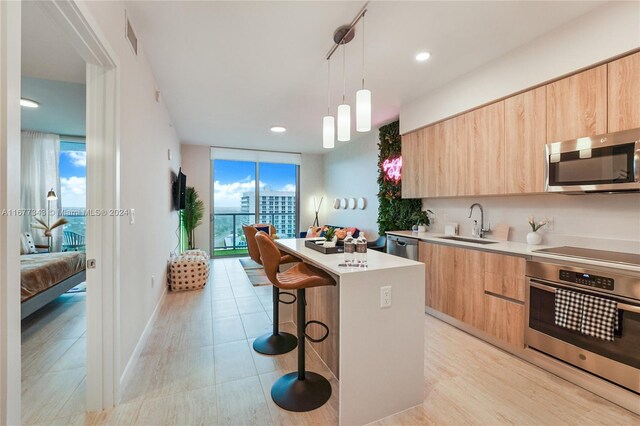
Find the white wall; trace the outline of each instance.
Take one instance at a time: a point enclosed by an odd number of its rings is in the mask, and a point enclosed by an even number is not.
[[[640,2],[610,2],[567,24],[450,83],[410,103],[402,105],[400,111],[400,130],[402,134],[497,99],[561,76],[640,47]]]
[[[474,209],[472,219],[468,218],[470,205],[477,201],[483,206],[485,215],[485,224],[490,223],[492,227],[501,222],[511,226],[510,241],[525,242],[526,233],[531,230],[528,224],[528,217],[533,214],[538,221],[546,217],[553,217],[553,230],[542,229],[543,244],[552,245],[576,245],[594,248],[640,252],[640,194],[590,194],[578,195],[542,194],[526,196],[467,197],[444,199],[423,199],[423,208],[431,209],[437,216],[430,229],[436,232],[443,232],[445,222],[457,222],[460,226],[460,234],[470,236],[474,218],[479,220],[479,211]]]
[[[196,228],[195,233],[195,242],[197,247],[209,252],[210,248],[210,224],[211,202],[211,171],[210,146],[182,144],[180,148],[181,152],[181,165],[183,172],[187,177],[187,186],[193,186],[198,193],[199,197],[203,202],[205,207],[204,217],[201,225]]]
[[[324,165],[325,198],[326,206],[320,218],[320,224],[326,224],[349,227],[357,227],[365,232],[368,240],[373,240],[378,237],[378,229],[377,220],[379,203],[377,197],[379,188],[377,182],[378,170],[377,166],[378,156],[378,150],[377,146],[379,133],[377,128],[359,139],[347,143],[336,142],[337,148],[325,154]],[[366,197],[367,205],[365,210],[354,209],[338,210],[333,209],[333,199]]]
[[[139,40],[138,56],[134,55],[123,34],[125,10],[123,2],[84,2],[85,7],[92,16],[116,54],[119,65],[120,85],[120,166],[121,208],[126,209],[136,208],[136,223],[130,226],[126,220],[121,223],[120,258],[121,262],[120,293],[120,376],[130,359],[148,321],[166,286],[166,264],[169,254],[177,245],[178,215],[171,209],[171,174],[177,172],[180,162],[180,147],[175,131],[170,125],[170,118],[164,104],[155,102],[156,86],[153,75],[144,54],[144,40]],[[169,148],[174,153],[173,160],[169,162],[167,154]],[[151,275],[155,276],[155,287],[151,285]]]

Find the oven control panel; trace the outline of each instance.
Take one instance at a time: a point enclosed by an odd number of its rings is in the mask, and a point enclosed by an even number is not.
[[[593,275],[592,274],[570,271],[564,270],[560,270],[559,275],[559,279],[563,281],[579,284],[611,291],[614,290],[614,279],[606,277]]]

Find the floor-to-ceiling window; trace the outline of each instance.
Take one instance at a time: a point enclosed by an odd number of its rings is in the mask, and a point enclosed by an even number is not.
[[[86,221],[85,215],[86,199],[86,143],[77,141],[69,142],[61,138],[59,168],[60,166],[60,198],[62,210],[62,215],[69,221],[64,227],[63,245],[62,249],[66,251],[85,251]]]
[[[212,251],[214,256],[227,255],[241,255],[247,253],[246,242],[242,229],[243,225],[255,223],[266,223],[274,225],[280,238],[294,238],[298,231],[298,167],[297,155],[236,150],[212,149],[217,155],[212,156],[213,195],[212,200]],[[252,161],[243,161],[243,157]]]

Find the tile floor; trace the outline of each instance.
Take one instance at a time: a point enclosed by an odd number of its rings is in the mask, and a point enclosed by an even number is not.
[[[74,307],[72,297],[55,303],[64,309],[51,308],[55,325],[40,323],[38,333],[25,330],[23,337],[23,371],[30,370],[24,379],[23,400],[28,400],[23,418],[25,424],[62,424],[175,425],[208,424],[233,425],[337,425],[338,383],[312,350],[307,351],[307,367],[332,379],[333,393],[331,400],[320,409],[307,413],[292,413],[279,409],[270,399],[270,387],[280,376],[296,369],[296,351],[277,357],[262,356],[253,351],[251,345],[254,338],[268,331],[271,326],[271,287],[252,287],[236,258],[212,260],[211,282],[204,290],[167,294],[156,321],[119,406],[107,412],[82,414],[79,394],[83,394],[84,368],[78,367],[84,330],[72,319],[84,309]],[[380,425],[451,424],[640,424],[640,418],[596,396],[429,316],[425,316],[425,400],[423,405],[380,421]],[[62,387],[66,387],[65,394],[55,394]],[[40,346],[43,353],[31,352]],[[283,328],[293,332],[292,324]]]

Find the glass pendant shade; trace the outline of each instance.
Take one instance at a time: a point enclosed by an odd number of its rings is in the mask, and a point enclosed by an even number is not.
[[[323,119],[323,148],[330,149],[334,148],[335,142],[335,120],[333,116],[325,116]]]
[[[371,92],[366,89],[362,89],[356,92],[356,130],[359,132],[367,132],[371,130]]]
[[[351,121],[350,112],[350,106],[346,104],[342,104],[338,106],[337,123],[337,137],[338,141],[346,142],[350,140]]]

